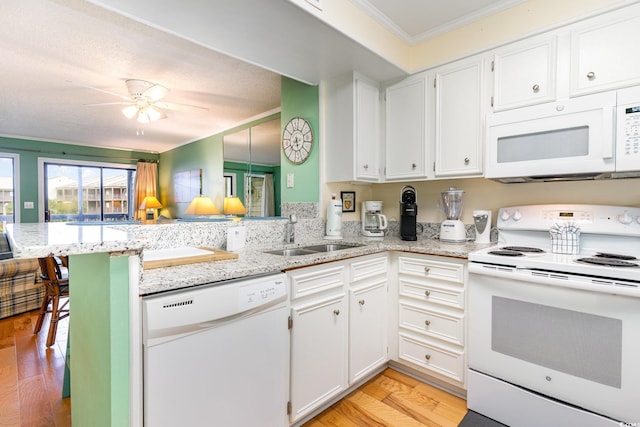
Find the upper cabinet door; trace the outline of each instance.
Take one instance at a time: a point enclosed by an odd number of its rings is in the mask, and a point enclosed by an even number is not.
[[[386,89],[386,139],[385,143],[386,165],[385,176],[387,180],[395,180],[411,178],[426,178],[426,172],[426,116],[427,76],[425,72],[410,77]]]
[[[640,84],[640,57],[638,50],[637,32],[640,27],[640,5],[635,5],[588,21],[588,23],[573,30],[571,34],[571,94],[576,95],[633,85]]]
[[[533,42],[527,41],[513,44],[495,53],[493,62],[494,84],[493,110],[498,111],[541,103],[555,100],[556,94],[556,53],[557,37],[553,37]]]
[[[380,171],[379,160],[381,152],[379,132],[380,122],[380,107],[379,90],[378,86],[358,77],[355,82],[356,101],[355,106],[355,139],[356,143],[355,162],[355,176],[356,180],[377,182],[380,178]]]
[[[483,75],[484,62],[482,57],[478,56],[459,61],[440,68],[435,71],[435,177],[463,177],[473,175],[481,175],[483,168],[483,128],[485,108],[484,83]]]

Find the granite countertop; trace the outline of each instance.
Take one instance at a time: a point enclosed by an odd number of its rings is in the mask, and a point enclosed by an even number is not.
[[[485,247],[490,245],[478,245],[473,242],[459,243],[446,243],[431,239],[420,239],[414,242],[403,241],[398,238],[388,237],[381,239],[373,239],[360,236],[347,236],[341,241],[315,240],[288,245],[257,247],[247,247],[237,252],[239,256],[237,260],[207,262],[170,267],[144,270],[140,291],[141,296],[231,279],[276,272],[328,262],[393,250],[466,259],[469,252]],[[363,246],[329,252],[295,256],[284,256],[264,253],[268,250],[288,248],[335,242],[359,244]]]

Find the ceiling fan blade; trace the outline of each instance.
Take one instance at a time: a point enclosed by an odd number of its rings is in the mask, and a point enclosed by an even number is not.
[[[209,110],[208,108],[194,105],[174,103],[162,102],[153,102],[158,107],[172,110],[181,111],[192,112],[197,111],[204,112]]]
[[[76,86],[93,90],[111,95],[118,97],[124,100],[131,101],[131,98],[128,96],[102,89],[92,86],[82,84],[67,80],[67,82],[71,84]]]
[[[158,101],[164,97],[169,93],[169,89],[159,84],[154,84],[151,86],[142,93],[142,96],[149,99],[150,102]]]
[[[119,102],[99,103],[93,103],[83,104],[83,106],[88,107],[102,106],[119,105],[135,105],[135,104],[131,102],[126,102],[123,101]]]

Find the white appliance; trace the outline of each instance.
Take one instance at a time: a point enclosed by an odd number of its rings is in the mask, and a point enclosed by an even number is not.
[[[341,199],[336,199],[333,193],[332,199],[328,201],[327,206],[327,211],[326,228],[325,239],[342,239],[342,203]]]
[[[469,339],[468,408],[508,425],[528,427],[549,426],[615,426],[640,421],[640,407],[637,396],[640,389],[640,339],[640,259],[640,208],[585,205],[538,205],[501,208],[497,220],[500,245],[469,253],[468,335]],[[580,226],[577,255],[553,253],[549,229],[558,224]]]
[[[444,212],[447,219],[441,224],[439,239],[445,242],[460,243],[466,241],[466,228],[464,224],[460,219],[462,212],[464,191],[455,189],[455,187],[451,187],[448,192],[442,192],[441,194]]]
[[[287,408],[289,377],[289,342],[286,274],[277,274],[208,285],[143,298],[144,412],[144,425],[148,427],[217,425],[222,426],[288,426]]]
[[[474,220],[476,238],[475,236],[475,242],[481,244],[486,244],[490,243],[491,228],[492,220],[492,212],[489,210],[474,210],[472,215]]]
[[[640,168],[640,87],[635,87],[624,90],[618,91],[617,100],[616,151],[616,172],[613,177],[625,178],[623,177],[637,177],[640,173],[638,171]]]
[[[387,217],[381,213],[382,209],[382,201],[362,201],[361,218],[361,235],[369,237],[384,237],[384,232],[388,226]]]
[[[523,182],[539,180],[592,178],[615,171],[615,144],[614,140],[615,126],[614,114],[616,105],[616,92],[612,91],[557,101],[495,113],[487,116],[487,125],[485,177],[503,182]]]

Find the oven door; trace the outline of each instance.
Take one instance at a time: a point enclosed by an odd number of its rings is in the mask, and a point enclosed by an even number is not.
[[[471,262],[469,266],[469,368],[535,392],[620,421],[629,422],[640,422],[640,405],[637,400],[640,387],[640,338],[640,298],[624,296],[572,288],[571,278],[544,278],[515,269]]]
[[[614,152],[615,92],[609,92],[497,113],[487,118],[487,153],[485,177],[490,179],[525,178],[529,179],[572,175],[574,176],[612,172],[615,167]]]

